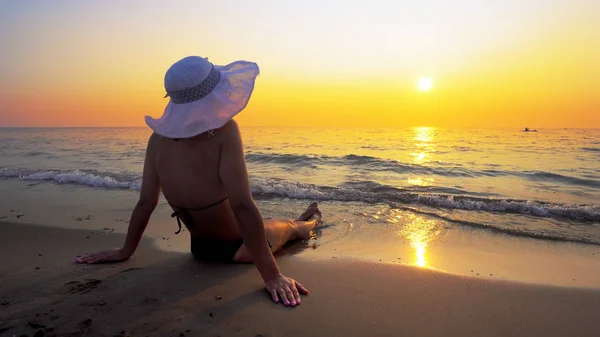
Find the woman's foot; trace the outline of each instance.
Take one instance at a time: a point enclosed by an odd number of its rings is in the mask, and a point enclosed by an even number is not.
[[[299,221],[307,221],[318,214],[320,217],[320,209],[319,211],[317,202],[314,202],[307,207],[306,211],[299,216],[294,220]]]
[[[321,213],[316,202],[315,202],[308,206],[307,210],[302,214],[293,222],[295,226],[296,232],[296,237],[299,239],[307,239],[311,237],[311,233],[316,226],[321,223]]]

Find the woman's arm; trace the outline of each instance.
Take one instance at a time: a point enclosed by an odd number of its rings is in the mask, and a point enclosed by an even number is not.
[[[265,282],[270,279],[280,274],[280,272],[269,247],[265,233],[262,217],[252,197],[249,182],[243,149],[238,127],[233,120],[231,125],[226,126],[227,130],[221,148],[220,176],[226,188],[231,206],[237,219],[246,247]]]
[[[265,233],[263,219],[252,197],[249,182],[241,138],[236,121],[231,121],[227,127],[221,149],[220,176],[226,188],[231,205],[238,222],[245,245],[253,261],[266,284],[268,290],[271,294],[274,301],[278,302],[278,294],[286,305],[300,303],[300,296],[298,290],[307,293],[306,289],[294,280],[286,277],[281,274],[268,244]]]
[[[147,145],[140,196],[131,216],[124,246],[119,249],[114,249],[102,251],[75,259],[77,263],[88,263],[88,264],[113,261],[113,262],[126,260],[133,255],[137,248],[151,216],[158,202],[160,191],[160,186],[155,167],[156,149],[156,136],[153,134],[150,138]]]
[[[156,148],[157,136],[153,133],[148,142],[144,165],[142,183],[140,193],[140,197],[132,213],[126,239],[123,250],[131,256],[135,252],[148,223],[150,218],[158,203],[160,192],[160,185],[155,165],[157,149]]]

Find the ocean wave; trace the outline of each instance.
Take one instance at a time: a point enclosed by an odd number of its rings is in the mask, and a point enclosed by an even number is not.
[[[23,155],[28,157],[43,156],[51,155],[50,153],[42,151],[31,151],[23,154]]]
[[[414,187],[408,188],[400,188],[369,181],[348,183],[335,187],[301,183],[274,178],[251,177],[251,186],[253,194],[257,197],[266,198],[287,198],[317,200],[346,201],[362,202],[366,203],[411,204],[447,209],[501,213],[521,214],[539,217],[550,217],[587,222],[600,222],[600,206],[567,204],[522,200],[485,198],[460,190],[447,190],[446,192],[459,193],[464,192],[465,195],[459,195],[436,193],[431,193],[425,189],[417,191]],[[126,189],[140,191],[141,178],[139,174],[124,172],[82,171],[78,170],[72,171],[49,170],[45,171],[34,171],[22,169],[0,169],[0,177],[27,180],[53,181],[59,183],[66,183],[112,189]]]
[[[554,182],[558,181],[565,184],[600,188],[600,181],[592,179],[585,179],[568,176],[548,172],[538,171],[540,172],[526,173],[521,175],[530,180],[541,181],[547,181]]]
[[[335,187],[314,185],[273,178],[250,177],[253,196],[258,199],[279,199],[284,198],[308,200],[351,202],[360,202],[370,204],[386,204],[398,208],[440,217],[447,221],[466,226],[481,228],[510,235],[557,241],[567,241],[600,245],[600,238],[586,236],[576,232],[571,235],[567,233],[541,230],[535,227],[529,228],[514,228],[503,225],[503,221],[490,221],[489,224],[462,220],[459,213],[447,212],[453,210],[483,212],[492,216],[515,214],[531,216],[541,220],[545,218],[556,219],[551,221],[568,221],[583,226],[600,224],[600,206],[554,203],[548,202],[481,197],[457,188],[446,189],[439,187],[412,186],[404,188],[399,188],[370,181],[350,182]],[[88,170],[63,171],[59,170],[33,170],[0,168],[0,178],[14,178],[22,180],[49,181],[61,184],[74,184],[98,188],[140,191],[142,177],[137,173],[124,172],[111,172]],[[434,191],[447,193],[430,193]]]
[[[490,172],[465,169],[462,165],[447,163],[437,162],[429,163],[437,166],[432,166],[409,163],[403,163],[395,160],[379,158],[362,155],[350,154],[340,157],[321,155],[323,156],[292,154],[268,153],[253,152],[246,154],[246,159],[248,163],[289,165],[315,168],[328,165],[333,166],[348,166],[367,171],[388,171],[402,174],[406,173],[417,174],[436,175],[454,177],[466,177],[489,176]]]
[[[449,147],[454,151],[461,152],[474,152],[481,151],[478,149],[473,147],[467,146],[453,146]]]
[[[305,199],[345,201],[354,201],[370,203],[390,203],[413,204],[449,209],[520,214],[542,217],[555,217],[587,222],[600,222],[600,206],[584,205],[574,205],[523,200],[495,199],[467,196],[421,193],[406,190],[373,182],[355,183],[350,187],[331,187],[303,184],[276,179],[262,179],[253,179],[253,193],[258,196],[269,197],[281,197]]]
[[[600,152],[600,147],[595,148],[591,147],[582,147],[581,150],[591,152]]]
[[[134,174],[124,174],[116,172],[84,171],[77,170],[71,171],[47,170],[49,171],[35,171],[23,169],[0,169],[0,178],[17,178],[21,180],[52,181],[59,183],[73,184],[112,189],[119,189],[140,190],[141,183],[141,179]]]
[[[369,145],[364,145],[359,148],[371,150],[383,151],[386,149],[384,148],[379,146]]]
[[[476,229],[481,229],[496,233],[518,237],[560,242],[569,242],[596,245],[600,245],[600,238],[587,236],[575,236],[565,232],[566,231],[543,231],[532,229],[532,230],[525,228],[513,228],[502,226],[453,218],[447,215],[443,215],[428,211],[411,207],[404,207],[400,206],[399,209],[421,214],[451,223]]]
[[[600,222],[600,207],[588,205],[579,205],[557,204],[536,201],[518,200],[510,200],[502,199],[498,200],[490,199],[481,199],[469,197],[446,196],[436,195],[418,195],[416,203],[439,208],[482,211],[496,213],[506,213],[521,214],[542,217],[553,217],[588,222]]]
[[[258,153],[247,153],[246,156],[246,161],[254,163],[259,163],[263,164],[267,163],[284,164],[304,166],[307,165],[313,165],[323,163],[326,158],[315,156],[302,155],[288,154],[280,154]]]
[[[359,170],[370,172],[394,172],[399,174],[432,175],[447,177],[459,177],[470,178],[515,176],[534,181],[554,182],[558,181],[564,184],[588,187],[600,188],[600,180],[586,179],[542,171],[513,171],[489,168],[483,169],[466,168],[462,164],[441,162],[437,161],[425,164],[405,163],[390,159],[386,159],[363,155],[350,154],[340,157],[291,154],[269,153],[254,152],[246,154],[246,158],[249,163],[288,165],[300,167],[321,168],[328,166],[342,166],[353,167]]]

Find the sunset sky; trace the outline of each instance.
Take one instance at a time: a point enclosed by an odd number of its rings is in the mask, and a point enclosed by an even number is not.
[[[492,0],[356,1],[352,0],[172,1],[23,1],[13,0],[0,2],[0,126],[143,126],[145,115],[160,116],[168,99],[164,99],[163,75],[172,63],[188,55],[204,56],[217,65],[241,59],[257,62],[261,70],[253,98],[238,119],[242,125],[276,125],[494,127],[600,127],[600,0]],[[432,89],[419,88],[429,78]]]

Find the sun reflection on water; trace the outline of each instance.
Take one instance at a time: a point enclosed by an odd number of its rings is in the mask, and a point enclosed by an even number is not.
[[[427,155],[425,152],[421,152],[419,153],[415,153],[413,154],[414,158],[414,162],[419,164],[424,162]]]
[[[411,153],[412,161],[416,164],[427,166],[427,163],[432,161],[432,157],[436,150],[436,129],[429,127],[418,127],[413,129],[415,134],[413,138],[414,144],[416,151]],[[434,179],[415,177],[417,178],[409,178],[408,183],[412,185],[429,186]]]
[[[415,251],[415,265],[426,268],[427,264],[426,254],[428,245],[435,240],[435,238],[439,235],[441,228],[435,220],[428,220],[413,214],[409,214],[409,222],[406,223],[399,232],[399,234],[409,241],[410,245]]]
[[[434,179],[432,178],[423,178],[418,177],[414,178],[408,178],[407,182],[411,185],[424,186],[431,186],[434,181]]]
[[[418,243],[415,248],[416,252],[416,259],[415,263],[417,266],[424,267],[426,266],[425,251],[426,253],[426,245],[423,243]]]
[[[421,143],[428,143],[432,141],[434,137],[434,132],[435,128],[429,127],[416,127],[415,129],[414,127],[415,135],[414,140]]]

